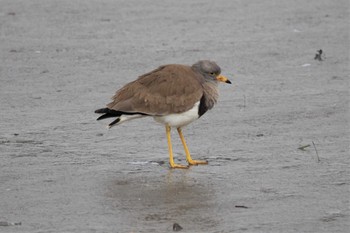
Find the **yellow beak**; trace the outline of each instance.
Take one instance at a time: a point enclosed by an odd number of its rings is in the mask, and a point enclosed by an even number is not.
[[[229,79],[222,75],[218,75],[216,78],[218,81],[226,83],[231,84],[231,81]]]

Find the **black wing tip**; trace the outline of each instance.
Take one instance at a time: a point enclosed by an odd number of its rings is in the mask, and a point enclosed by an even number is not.
[[[95,113],[108,113],[108,110],[110,109],[106,108],[103,108],[95,110]]]
[[[108,113],[104,114],[101,116],[97,118],[97,121],[101,120],[106,118],[115,117],[115,116]]]
[[[119,120],[119,117],[124,114],[125,115],[134,115],[136,114],[145,115],[145,116],[149,114],[147,114],[139,112],[127,112],[119,111],[107,108],[103,108],[95,110],[95,113],[102,114],[104,114],[97,118],[97,120],[100,120],[108,118],[117,117],[118,117],[118,119],[111,123],[111,125],[113,125],[119,122],[120,118]]]
[[[108,125],[108,128],[110,128],[114,125],[118,123],[120,120],[119,116],[117,119],[116,119]]]
[[[104,114],[102,115],[96,119],[99,120],[100,120],[113,117],[117,117],[121,115],[118,111],[112,110],[108,108],[103,108],[95,110],[95,113],[100,114]]]

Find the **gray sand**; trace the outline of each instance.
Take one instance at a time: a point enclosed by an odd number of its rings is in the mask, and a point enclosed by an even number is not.
[[[349,196],[349,1],[317,0],[230,1],[226,0],[211,1],[187,0],[102,1],[0,0],[0,154],[0,221],[22,225],[0,226],[0,232],[173,232],[173,223],[178,223],[187,232],[349,232],[350,223]],[[209,159],[209,165],[192,167],[188,170],[170,170],[167,165],[168,153],[164,127],[150,119],[135,120],[109,130],[104,127],[109,121],[97,122],[94,110],[105,105],[119,87],[160,65],[170,63],[191,64],[200,59],[215,60],[234,84],[220,86],[220,99],[216,107],[194,123],[183,130],[194,159]],[[185,163],[182,145],[173,131],[174,152],[178,162]],[[323,49],[322,61],[313,60],[318,49]]]

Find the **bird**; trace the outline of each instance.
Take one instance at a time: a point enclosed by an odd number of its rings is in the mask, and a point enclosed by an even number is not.
[[[116,118],[107,126],[110,128],[121,124],[127,121],[139,118],[149,117],[153,117],[155,121],[165,125],[165,130],[168,144],[169,162],[170,168],[175,168],[186,169],[193,165],[203,165],[209,162],[205,160],[193,160],[191,156],[181,129],[194,121],[198,119],[215,105],[218,99],[218,83],[223,82],[231,85],[231,81],[221,73],[221,68],[214,61],[206,60],[200,60],[192,65],[173,64],[163,65],[151,71],[140,76],[135,80],[128,83],[116,92],[112,98],[112,102],[108,103],[106,107],[95,110],[96,114],[104,114],[96,119]],[[188,165],[178,164],[174,162],[171,139],[171,128],[176,128],[184,149]]]

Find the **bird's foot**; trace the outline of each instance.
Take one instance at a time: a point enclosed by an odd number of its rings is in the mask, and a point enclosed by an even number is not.
[[[174,163],[170,163],[169,166],[170,164],[170,168],[175,169],[187,169],[190,167],[187,165],[182,165]]]
[[[189,165],[207,165],[208,163],[208,161],[204,160],[194,160],[190,159],[192,160],[188,160]]]

